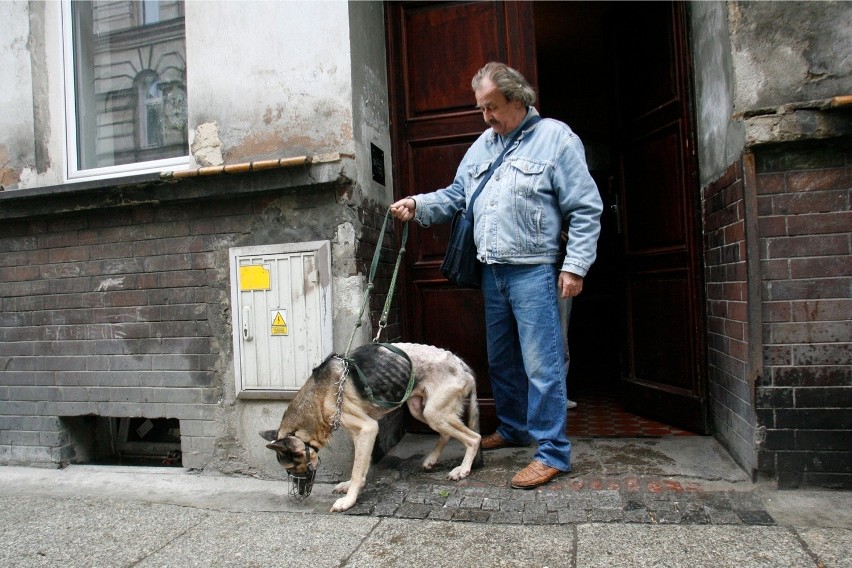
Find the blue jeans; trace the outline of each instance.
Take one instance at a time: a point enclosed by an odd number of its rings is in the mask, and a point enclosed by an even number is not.
[[[497,417],[501,421],[496,433],[506,440],[517,443],[538,442],[534,458],[551,467],[570,472],[571,445],[565,433],[567,422],[564,347],[557,298],[558,269],[551,264],[528,265],[484,264],[482,282],[485,311],[489,372]]]

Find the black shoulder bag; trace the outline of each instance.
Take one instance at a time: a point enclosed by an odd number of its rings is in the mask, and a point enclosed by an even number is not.
[[[514,144],[524,130],[541,120],[541,116],[534,116],[523,125],[505,147],[499,156],[494,160],[475,191],[472,195],[466,208],[456,212],[452,221],[451,235],[446,253],[440,269],[444,276],[453,283],[461,287],[470,288],[481,288],[481,265],[476,256],[477,252],[474,240],[474,228],[473,205],[479,195],[496,169],[500,166],[506,153]]]

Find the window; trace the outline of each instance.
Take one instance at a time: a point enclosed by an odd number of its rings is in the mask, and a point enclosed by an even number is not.
[[[182,0],[68,0],[63,5],[63,25],[66,47],[66,119],[68,150],[68,178],[98,177],[155,171],[188,165],[187,102],[184,13]]]

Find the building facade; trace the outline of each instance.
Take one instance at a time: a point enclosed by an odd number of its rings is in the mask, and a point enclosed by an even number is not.
[[[540,87],[543,109],[555,98],[542,10],[531,3],[233,2],[12,2],[0,3],[3,31],[0,146],[0,463],[35,465],[112,461],[121,456],[168,457],[186,467],[274,477],[282,472],[256,432],[274,427],[308,370],[330,353],[344,351],[355,326],[387,205],[423,182],[401,163],[430,149],[435,133],[413,142],[417,126],[450,114],[481,133],[473,102],[432,112],[423,101],[468,84],[445,36],[412,57],[399,48],[399,28],[413,39],[434,37],[457,16],[482,18],[486,29],[517,21],[520,32],[504,49],[509,62],[518,52],[539,53],[523,71]],[[693,2],[671,7],[672,29],[683,23],[684,50],[679,69],[687,128],[676,150],[694,162],[683,226],[695,226],[694,324],[685,328],[695,352],[697,420],[749,473],[781,484],[852,487],[852,393],[851,318],[852,64],[852,7],[847,3]],[[441,260],[409,256],[384,339],[422,340],[417,310],[447,307],[441,294],[421,295],[410,275]],[[398,241],[393,225],[385,239],[366,325],[355,332],[355,343],[370,342],[391,279]],[[332,480],[346,476],[352,446],[336,434],[320,474]],[[616,173],[630,153],[589,143],[589,162]],[[572,14],[607,22],[619,5],[571,3]],[[399,439],[404,420],[397,414],[383,426],[382,449]],[[629,185],[616,180],[614,194],[630,208]],[[464,349],[469,338],[443,330],[443,340]],[[557,36],[558,53],[571,53],[571,35]],[[414,235],[416,252],[432,246]],[[679,386],[651,392],[676,394]]]

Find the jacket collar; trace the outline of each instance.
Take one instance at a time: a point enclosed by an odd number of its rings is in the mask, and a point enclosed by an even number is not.
[[[506,144],[515,134],[519,129],[524,129],[528,121],[534,116],[538,116],[539,114],[537,110],[534,106],[530,106],[526,115],[517,128],[503,136],[498,135],[492,128],[489,134],[488,142],[492,144],[499,141],[503,144]],[[535,128],[534,124],[531,128]]]

